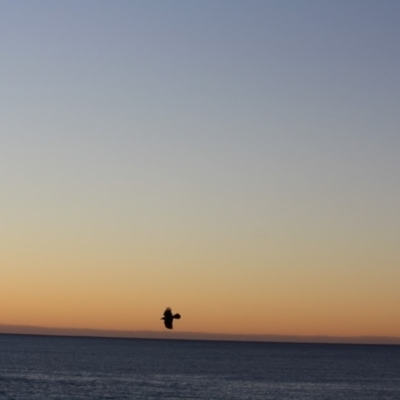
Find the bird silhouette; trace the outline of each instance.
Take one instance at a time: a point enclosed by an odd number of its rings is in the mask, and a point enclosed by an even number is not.
[[[164,315],[164,317],[160,318],[164,320],[164,324],[167,329],[173,329],[173,319],[179,319],[181,318],[180,314],[177,314],[173,315],[171,310],[172,309],[168,307],[165,311],[163,315]]]

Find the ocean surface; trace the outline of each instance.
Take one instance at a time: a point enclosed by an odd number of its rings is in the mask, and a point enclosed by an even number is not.
[[[299,399],[338,400],[400,400],[400,346],[321,344],[296,344],[208,341],[162,340],[91,338],[9,335],[0,335],[0,399],[64,399],[139,399],[208,399],[295,400]]]

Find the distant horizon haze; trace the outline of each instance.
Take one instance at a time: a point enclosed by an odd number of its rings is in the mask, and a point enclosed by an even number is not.
[[[110,330],[75,328],[63,328],[28,326],[20,326],[4,325],[0,324],[0,334],[12,334],[54,336],[94,337],[137,339],[160,339],[183,340],[206,340],[239,341],[272,342],[300,343],[352,344],[369,344],[392,345],[400,345],[400,337],[359,336],[340,337],[325,335],[305,336],[270,334],[239,334],[200,332],[170,331],[167,332],[163,330],[155,331],[140,330],[136,331]]]

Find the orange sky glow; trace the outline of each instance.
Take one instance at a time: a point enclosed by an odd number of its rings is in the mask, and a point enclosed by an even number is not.
[[[10,3],[2,14],[1,35],[7,38],[4,48],[0,150],[1,188],[0,333],[9,326],[164,332],[161,316],[166,306],[183,315],[173,331],[232,335],[353,336],[400,337],[399,305],[400,301],[400,218],[399,51],[400,24],[396,22],[393,2],[344,3],[294,2],[285,5],[281,2],[176,2],[167,7],[161,2],[67,2],[47,4]]]

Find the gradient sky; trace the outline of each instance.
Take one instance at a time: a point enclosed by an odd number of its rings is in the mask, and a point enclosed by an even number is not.
[[[400,211],[400,2],[396,0],[313,0],[89,1],[15,1],[0,2],[1,83],[0,98],[0,227],[0,324],[127,330],[163,330],[160,318],[166,305],[184,316],[175,327],[181,331],[244,334],[326,335],[377,335],[400,336]]]

